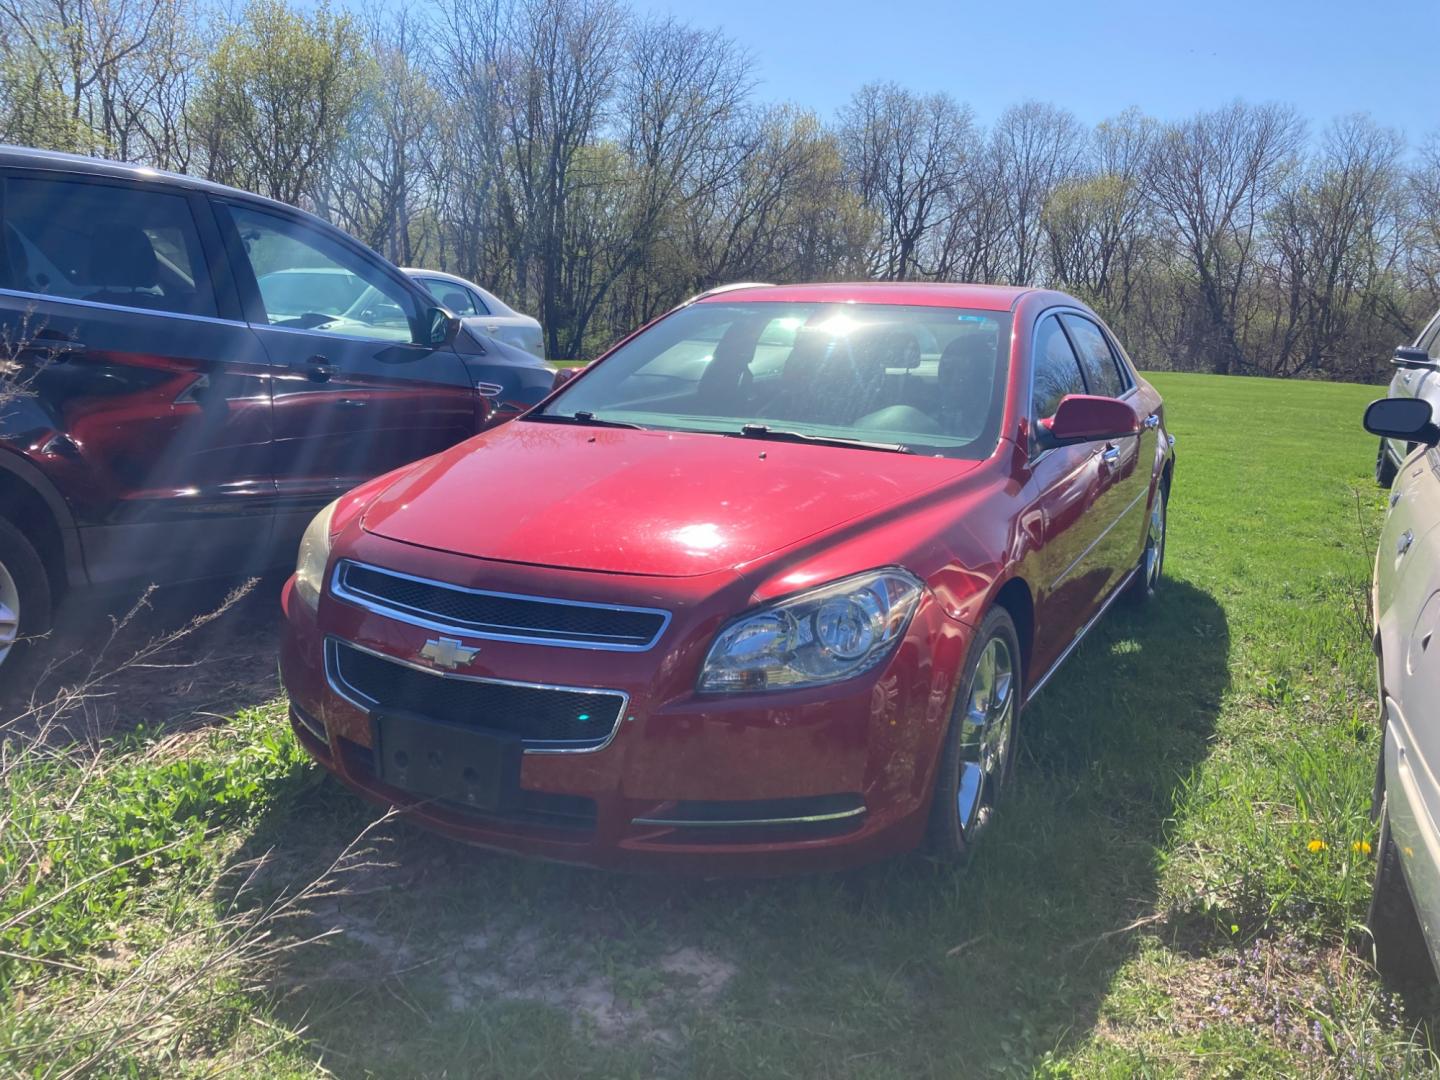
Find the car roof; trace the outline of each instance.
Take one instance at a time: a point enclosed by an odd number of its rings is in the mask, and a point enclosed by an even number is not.
[[[139,182],[152,182],[159,180],[179,188],[227,197],[242,198],[250,202],[267,204],[291,214],[300,213],[315,220],[322,220],[289,204],[240,189],[185,175],[128,163],[53,151],[48,151],[0,143],[0,167],[56,171],[74,175],[83,175]]]
[[[926,282],[851,282],[738,287],[700,296],[696,303],[766,302],[835,303],[863,303],[964,308],[999,311],[1010,311],[1021,297],[1038,290],[1028,287]]]
[[[448,272],[412,267],[403,267],[402,272],[411,277],[429,277],[443,280],[467,287],[479,293],[488,306],[502,309],[491,314],[497,317],[508,315],[523,315],[490,291],[470,280]]]

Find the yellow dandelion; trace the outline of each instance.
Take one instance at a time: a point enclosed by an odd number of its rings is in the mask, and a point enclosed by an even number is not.
[[[1369,855],[1372,850],[1371,844],[1367,841],[1361,840],[1352,843],[1352,850],[1364,855]]]
[[[1325,841],[1317,838],[1309,841],[1307,845],[1308,850],[1312,852],[1319,852],[1327,849],[1328,845]]]

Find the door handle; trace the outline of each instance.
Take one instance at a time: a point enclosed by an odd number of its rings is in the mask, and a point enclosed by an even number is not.
[[[1401,557],[1408,553],[1414,541],[1414,532],[1408,529],[1402,533],[1397,542],[1397,557]]]
[[[16,352],[30,352],[47,354],[49,358],[59,361],[67,357],[86,352],[87,344],[52,331],[40,331],[32,339],[17,341]]]
[[[1100,456],[1103,463],[1107,465],[1112,466],[1118,463],[1120,458],[1120,448],[1113,446],[1107,446],[1102,452]]]
[[[1160,420],[1158,414],[1152,414],[1143,420],[1143,427],[1148,430],[1153,430],[1159,426]]]
[[[309,380],[316,382],[327,382],[334,373],[335,369],[326,356],[319,354],[314,354],[301,363],[291,365],[292,369],[302,371]]]

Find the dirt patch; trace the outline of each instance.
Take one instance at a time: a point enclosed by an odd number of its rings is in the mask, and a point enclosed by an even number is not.
[[[363,971],[365,979],[404,979],[409,992],[436,999],[440,1007],[458,1014],[499,1002],[529,1002],[549,1006],[570,1019],[578,1032],[603,1041],[641,1040],[672,1048],[682,1042],[677,1018],[718,999],[739,972],[731,961],[692,944],[678,944],[646,955],[618,958],[597,950],[577,949],[573,937],[547,935],[542,928],[509,916],[483,927],[453,932],[419,924],[395,909],[395,898],[405,893],[398,881],[389,882],[388,895],[338,895],[311,909],[309,934],[337,930],[339,947],[310,977],[345,979]],[[369,872],[375,884],[384,879],[383,867]],[[433,866],[423,877],[444,873],[443,868]],[[347,889],[356,881],[346,876]]]
[[[94,737],[143,725],[182,729],[221,719],[241,709],[265,703],[279,694],[278,657],[281,618],[278,598],[283,576],[262,577],[226,606],[239,582],[211,582],[144,593],[140,591],[100,596],[79,593],[63,605],[52,632],[0,678],[0,723],[27,715],[35,706],[74,691],[77,686],[94,684],[67,709],[63,724],[73,736]],[[223,611],[149,656],[147,650],[217,611]]]

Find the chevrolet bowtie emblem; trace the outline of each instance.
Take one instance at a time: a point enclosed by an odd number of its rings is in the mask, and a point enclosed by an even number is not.
[[[428,640],[420,652],[420,657],[429,661],[438,666],[453,670],[461,664],[469,663],[478,653],[480,649],[467,647],[458,639],[439,637],[440,638]]]

